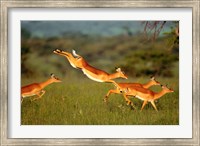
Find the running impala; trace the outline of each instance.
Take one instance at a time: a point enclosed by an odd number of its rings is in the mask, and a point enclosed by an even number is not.
[[[109,90],[107,94],[104,99],[104,102],[107,102],[108,98],[109,95],[113,93],[118,94],[122,94],[122,91],[127,88],[130,87],[136,87],[134,86],[140,87],[147,88],[145,89],[152,87],[150,86],[159,85],[161,84],[159,82],[155,80],[155,77],[151,77],[150,81],[145,84],[137,83],[117,83],[118,85],[116,89]]]
[[[125,99],[126,100],[128,105],[130,104],[133,105],[133,104],[128,98],[128,96],[134,96],[139,99],[143,101],[144,101],[141,109],[141,112],[147,103],[148,102],[150,102],[156,111],[158,111],[156,106],[154,102],[154,100],[161,98],[163,96],[168,93],[174,92],[173,90],[168,88],[165,86],[161,85],[162,89],[161,91],[157,93],[152,91],[151,90],[140,87],[131,87],[131,88],[129,87],[125,90],[124,91],[125,93],[123,94]]]
[[[47,80],[43,82],[39,83],[33,83],[22,87],[21,90],[21,103],[23,100],[23,98],[32,96],[36,95],[38,96],[31,101],[38,99],[40,99],[45,93],[45,92],[44,88],[50,84],[54,83],[55,82],[60,82],[62,81],[58,78],[54,76],[56,75],[52,74],[51,73],[51,77]]]
[[[110,74],[102,70],[96,68],[87,63],[83,57],[77,54],[76,53],[73,49],[72,54],[67,52],[62,51],[57,49],[53,52],[59,55],[64,56],[68,59],[71,65],[75,68],[80,68],[86,76],[90,79],[94,81],[101,82],[111,82],[115,84],[112,79],[119,78],[123,78],[127,79],[128,78],[123,71],[119,68],[116,69],[116,73]]]

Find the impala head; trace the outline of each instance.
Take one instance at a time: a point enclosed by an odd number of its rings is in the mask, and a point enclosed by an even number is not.
[[[152,76],[150,80],[153,85],[160,85],[160,82],[156,81],[154,75],[153,78]]]
[[[52,73],[51,74],[51,81],[54,82],[60,82],[62,81],[58,78]]]
[[[167,93],[175,92],[174,91],[174,90],[170,88],[166,87],[168,86],[161,85],[162,89]]]
[[[119,75],[119,77],[123,78],[128,79],[127,75],[124,74],[126,73],[122,71],[121,68],[117,68],[116,70]]]

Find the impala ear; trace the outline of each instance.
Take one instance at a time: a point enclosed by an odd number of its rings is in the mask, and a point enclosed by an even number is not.
[[[117,72],[121,72],[121,68],[117,68],[116,70]]]
[[[151,76],[150,80],[155,80],[155,77],[153,76]]]
[[[55,76],[52,72],[51,74],[51,78],[54,78]]]

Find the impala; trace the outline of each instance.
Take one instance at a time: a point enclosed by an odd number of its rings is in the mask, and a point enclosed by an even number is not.
[[[145,84],[137,83],[117,83],[118,85],[116,89],[110,90],[108,92],[104,99],[104,102],[107,102],[108,98],[109,95],[113,93],[118,94],[122,94],[122,91],[127,88],[129,87],[133,87],[138,86],[136,87],[150,88],[152,86],[156,85],[160,85],[160,84],[159,82],[155,80],[155,77],[151,77],[150,81]]]
[[[36,95],[38,96],[31,101],[38,99],[40,99],[45,93],[45,92],[44,88],[50,84],[54,83],[55,82],[60,82],[62,81],[58,78],[54,76],[56,75],[52,74],[51,75],[50,79],[47,80],[43,82],[39,83],[33,83],[22,87],[21,90],[21,103],[23,100],[23,98]]]
[[[86,76],[90,79],[94,81],[101,82],[113,82],[115,84],[112,79],[119,78],[123,78],[127,79],[128,78],[123,71],[119,68],[116,69],[116,73],[110,74],[102,70],[96,68],[87,63],[83,57],[77,54],[76,53],[73,49],[72,54],[67,52],[62,51],[57,49],[53,52],[59,55],[64,56],[68,59],[71,65],[75,68],[80,68]]]
[[[134,96],[139,99],[143,101],[144,101],[142,105],[141,110],[141,112],[147,103],[148,102],[150,102],[156,111],[158,111],[156,106],[154,102],[154,100],[161,98],[163,96],[168,93],[174,92],[173,90],[168,88],[165,86],[161,85],[162,89],[161,91],[157,93],[152,91],[151,90],[140,87],[131,87],[131,88],[129,87],[125,90],[124,91],[125,93],[123,94],[125,99],[129,105],[130,104],[133,105],[131,101],[128,98],[128,96]]]

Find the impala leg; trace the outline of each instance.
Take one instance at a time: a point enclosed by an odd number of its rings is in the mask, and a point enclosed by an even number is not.
[[[136,108],[133,103],[132,101],[130,104],[131,105],[131,109],[136,109]]]
[[[124,96],[126,103],[127,101],[127,105],[129,105],[131,101],[128,99],[126,94],[123,94],[123,98]]]
[[[109,95],[113,93],[118,94],[120,94],[120,91],[116,89],[117,90],[109,90],[104,99],[104,102],[107,102],[108,98]]]
[[[42,90],[40,95],[40,99],[45,93],[45,90]]]
[[[23,97],[21,95],[21,104],[23,101]]]
[[[59,55],[64,56],[66,57],[67,55],[67,57],[70,56],[71,53],[69,53],[58,49],[54,51],[54,53]]]
[[[32,101],[39,99],[45,94],[45,90],[42,90],[38,92],[35,94],[39,97],[34,98]]]
[[[144,101],[142,105],[141,112],[147,103],[147,101]]]
[[[31,102],[36,100],[40,98],[40,94],[38,93],[36,93],[37,97],[33,98],[31,101]]]
[[[68,52],[62,51],[61,53],[70,58],[67,59],[72,58],[73,58],[77,60],[81,58],[81,56],[77,54],[73,54],[72,56],[72,54]]]
[[[71,53],[66,52],[62,51],[62,55],[63,54],[67,56],[72,56]]]
[[[128,99],[128,95],[124,94],[123,95],[127,103],[127,105],[131,105],[131,108],[132,106],[135,110],[136,109],[133,103]]]
[[[151,103],[155,110],[158,112],[157,108],[154,102],[155,101],[151,101]]]
[[[115,85],[118,89],[119,87],[119,85],[113,80],[108,80],[105,82],[109,82],[114,84],[114,87]]]

